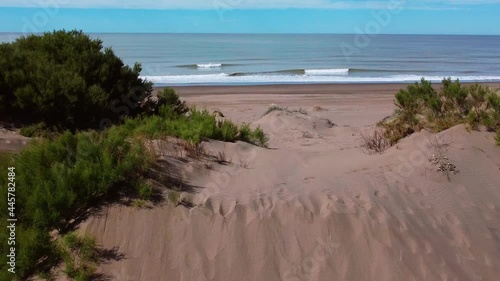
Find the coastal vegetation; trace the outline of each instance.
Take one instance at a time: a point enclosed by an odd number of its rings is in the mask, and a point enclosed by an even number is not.
[[[0,46],[2,54],[0,58],[0,122],[13,123],[20,127],[21,133],[28,136],[36,136],[26,148],[16,155],[0,153],[0,171],[6,172],[9,167],[15,167],[16,175],[15,215],[17,219],[16,256],[16,268],[15,275],[7,271],[7,256],[2,254],[0,280],[24,280],[35,273],[45,277],[55,265],[64,263],[68,277],[78,280],[91,280],[93,272],[93,265],[96,261],[91,251],[96,245],[91,238],[78,237],[71,233],[81,220],[86,217],[91,209],[119,196],[137,197],[142,202],[151,198],[153,188],[148,180],[148,174],[157,157],[147,144],[149,140],[166,136],[182,139],[187,144],[196,146],[205,140],[212,139],[224,141],[244,141],[263,147],[267,146],[268,138],[260,128],[251,129],[249,125],[238,125],[228,120],[219,120],[207,110],[188,107],[172,89],[164,89],[153,99],[151,83],[139,78],[140,65],[129,68],[109,49],[103,49],[102,42],[77,31],[57,31],[40,35],[31,35]],[[3,199],[0,204],[0,220],[7,221],[8,202]],[[6,177],[0,177],[1,192],[6,198],[8,183]],[[1,253],[7,253],[10,246],[2,242],[0,249]],[[0,234],[0,240],[7,241],[9,233],[3,230]]]
[[[74,131],[84,129],[99,129],[106,124],[118,122],[124,115],[136,116],[142,112],[152,93],[152,83],[139,78],[141,67],[138,63],[131,67],[125,65],[122,60],[115,55],[112,49],[103,47],[103,42],[98,39],[93,39],[80,31],[55,31],[51,33],[22,37],[11,43],[0,44],[0,105],[0,118],[12,120],[23,125],[32,125],[60,131],[69,130]]]
[[[394,115],[378,123],[378,126],[384,130],[384,137],[393,145],[403,138],[415,132],[425,129],[434,132],[439,132],[460,124],[467,124],[471,129],[476,130],[482,125],[488,131],[497,132],[497,142],[500,146],[500,95],[492,89],[478,84],[463,86],[458,80],[453,81],[449,78],[442,80],[442,88],[436,91],[431,82],[422,79],[421,82],[410,85],[405,89],[398,91],[395,96],[395,102],[397,109]]]

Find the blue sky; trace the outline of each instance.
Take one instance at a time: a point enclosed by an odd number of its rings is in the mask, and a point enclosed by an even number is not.
[[[0,32],[40,32],[58,29],[80,29],[86,32],[120,32],[211,33],[215,32],[228,33],[329,33],[442,34],[500,34],[500,0],[422,0],[383,0],[369,1],[351,0],[343,1],[321,0],[129,0],[88,0],[84,1],[66,0],[0,0]]]

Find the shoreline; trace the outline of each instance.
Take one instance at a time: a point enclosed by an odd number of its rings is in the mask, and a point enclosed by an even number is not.
[[[337,84],[280,84],[258,85],[197,85],[175,86],[154,86],[154,93],[164,88],[172,88],[176,90],[180,96],[186,97],[204,95],[249,94],[274,94],[278,95],[287,94],[349,94],[390,93],[394,95],[398,90],[405,88],[409,85],[415,83],[362,83],[358,84],[348,83]],[[500,82],[486,82],[478,84],[496,88],[500,88]],[[433,83],[434,89],[439,89],[442,83]],[[462,85],[471,85],[476,83],[470,82],[461,82]]]
[[[340,125],[363,126],[372,125],[393,113],[396,108],[394,101],[394,95],[409,84],[396,84],[304,84],[296,85],[284,84],[280,85],[220,86],[173,86],[179,96],[191,106],[221,111],[226,117],[238,123],[251,123],[259,119],[264,114],[271,104],[275,104],[286,107],[306,109],[317,114],[314,108],[327,108],[321,114]],[[500,88],[500,83],[481,83],[491,87]],[[432,84],[437,91],[441,87],[441,83]],[[154,93],[155,94],[162,88],[155,88]],[[463,83],[463,85],[470,85],[475,83]]]

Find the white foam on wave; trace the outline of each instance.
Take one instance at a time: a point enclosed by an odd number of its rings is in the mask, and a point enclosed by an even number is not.
[[[306,69],[305,72],[306,75],[345,75],[349,74],[349,69]]]
[[[423,78],[430,81],[437,82],[441,81],[445,77],[439,76],[403,75],[396,75],[380,77],[353,77],[349,76],[295,75],[258,75],[236,76],[231,76],[225,73],[217,74],[195,75],[147,76],[141,77],[154,83],[169,84],[204,84],[208,85],[213,84],[277,84],[285,83],[294,84],[321,83],[387,83],[410,82],[415,82],[419,81]],[[493,82],[500,81],[500,76],[450,76],[453,80],[458,79],[464,82]]]
[[[222,64],[212,63],[209,63],[205,64],[197,64],[197,67],[200,68],[204,69],[209,68],[218,68],[222,67]]]

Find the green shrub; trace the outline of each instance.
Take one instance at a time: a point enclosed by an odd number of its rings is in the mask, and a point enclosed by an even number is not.
[[[393,144],[412,133],[421,129],[425,128],[435,132],[439,132],[460,124],[465,123],[469,124],[472,129],[477,129],[481,124],[491,131],[496,131],[500,130],[500,96],[490,89],[477,84],[463,87],[458,80],[453,81],[449,78],[442,81],[442,88],[438,93],[433,89],[431,83],[423,79],[418,83],[408,86],[406,90],[401,90],[395,95],[396,103],[398,108],[392,117],[377,124],[384,129],[384,136]]]
[[[20,277],[29,275],[35,272],[40,267],[42,259],[50,259],[45,262],[53,262],[57,260],[57,252],[52,242],[48,231],[27,225],[23,222],[22,222],[16,226],[16,247],[17,251],[16,266],[16,275]],[[2,271],[5,270],[6,269],[2,267]]]
[[[188,112],[189,108],[186,106],[185,101],[181,101],[176,93],[174,89],[169,88],[165,88],[159,92],[158,95],[158,99],[155,106],[154,107],[155,110],[165,106],[172,109],[177,115],[182,115]]]
[[[232,121],[224,120],[220,126],[219,125],[222,135],[221,139],[224,141],[233,141],[237,139],[238,139],[239,130],[238,126],[231,122]]]
[[[251,129],[249,124],[243,124],[239,129],[239,133],[237,138],[238,140],[253,144],[259,146],[263,147],[267,147],[268,145],[269,139],[268,137],[260,127],[258,127],[254,130]]]
[[[475,130],[479,128],[478,127],[481,123],[480,115],[475,111],[471,111],[467,114],[466,119],[467,124],[471,127],[469,128],[471,128]]]
[[[466,102],[469,93],[468,88],[464,87],[460,84],[458,78],[456,81],[452,81],[450,77],[442,81],[442,95],[445,101],[444,105],[446,111],[451,112],[458,110],[460,114],[468,114],[468,105]]]
[[[178,191],[174,190],[172,190],[168,192],[168,198],[170,203],[176,206],[182,201],[182,193]]]
[[[94,200],[106,194],[115,185],[127,178],[134,179],[134,175],[143,172],[147,166],[148,159],[144,154],[144,148],[140,142],[131,140],[116,130],[111,130],[103,134],[91,133],[81,133],[74,135],[66,133],[50,141],[43,140],[33,144],[20,154],[16,164],[18,169],[24,173],[18,177],[19,185],[30,186],[30,189],[20,189],[18,195],[22,200],[21,216],[26,223],[42,228],[54,227],[59,229],[63,228],[76,212],[85,208]]]
[[[113,127],[103,133],[85,132],[74,134],[67,132],[50,140],[35,140],[16,157],[0,154],[0,167],[4,172],[10,164],[16,166],[16,184],[20,187],[16,191],[16,212],[18,219],[17,243],[18,255],[17,259],[18,277],[25,277],[35,272],[40,267],[40,261],[55,262],[58,255],[54,251],[55,247],[49,235],[50,231],[57,229],[64,233],[70,222],[84,212],[92,205],[112,192],[119,192],[123,189],[135,187],[140,196],[145,196],[149,191],[144,188],[143,182],[138,180],[148,171],[152,160],[140,139],[129,137],[128,132],[119,127]],[[2,195],[7,193],[5,177],[0,177]],[[1,256],[1,270],[6,272],[6,255]],[[73,272],[76,279],[86,275],[84,271]],[[4,199],[0,204],[3,210],[8,210]],[[6,220],[6,212],[1,212],[1,219]],[[0,238],[6,239],[5,232],[0,232]],[[6,252],[5,243],[0,248]],[[71,236],[66,240],[71,244]]]
[[[423,105],[431,105],[434,111],[439,112],[441,103],[439,99],[437,93],[432,86],[432,83],[423,79],[422,79],[420,83],[417,83],[409,85],[406,90],[402,89],[395,94],[396,104],[399,109],[408,113],[415,113],[419,111]]]
[[[500,113],[500,97],[498,94],[494,93],[492,93],[492,94],[488,96],[488,103],[494,111]]]
[[[139,197],[140,198],[144,200],[145,199],[150,199],[153,193],[153,187],[149,184],[147,183],[143,180],[141,180],[137,185],[137,190]]]
[[[228,120],[218,121],[214,115],[205,110],[199,110],[195,108],[191,108],[188,114],[180,114],[175,112],[171,106],[164,105],[159,108],[159,115],[146,116],[137,118],[127,118],[122,126],[117,127],[117,130],[123,130],[125,134],[136,135],[141,135],[150,138],[158,138],[164,136],[171,136],[180,138],[191,142],[197,144],[206,139],[211,139],[230,142],[239,141],[245,141],[256,145],[263,146],[267,145],[268,140],[264,132],[259,128],[253,130],[247,125],[239,126]]]
[[[142,112],[140,105],[151,96],[152,84],[139,78],[141,67],[137,64],[132,68],[126,65],[108,48],[104,49],[101,40],[94,40],[79,31],[55,31],[41,35],[31,35],[19,38],[15,42],[0,44],[0,86],[3,109],[0,113],[0,119],[12,118],[27,124],[44,122],[50,128],[69,129],[73,131],[77,129],[98,128],[108,121],[112,123],[119,121],[125,115],[134,115]]]
[[[496,135],[495,141],[496,139],[497,145],[499,145],[500,147],[500,131],[498,131]]]
[[[411,112],[416,112],[419,106],[417,96],[414,95],[408,91],[402,90],[400,90],[395,96],[396,101],[395,102],[397,107],[404,111]]]
[[[439,118],[432,118],[427,126],[431,131],[436,132],[440,132],[453,127],[457,125],[461,124],[465,121],[459,116],[451,114],[447,114]]]
[[[268,137],[260,127],[258,127],[253,131],[252,131],[250,135],[250,140],[247,142],[249,142],[262,147],[267,147],[268,145],[269,139]]]
[[[414,132],[415,132],[414,128],[408,124],[403,122],[401,119],[396,119],[391,122],[385,122],[380,124],[384,131],[383,132],[385,138],[389,141],[390,145],[392,145],[396,144],[399,140],[408,136]]]
[[[490,92],[488,89],[477,83],[474,84],[469,86],[468,89],[469,94],[468,98],[469,102],[471,108],[477,108],[481,107],[482,104],[486,102],[486,98],[487,96]]]
[[[239,134],[239,138],[244,141],[249,142],[250,142],[251,137],[252,133],[252,129],[251,129],[249,124],[244,124],[240,127]]]

